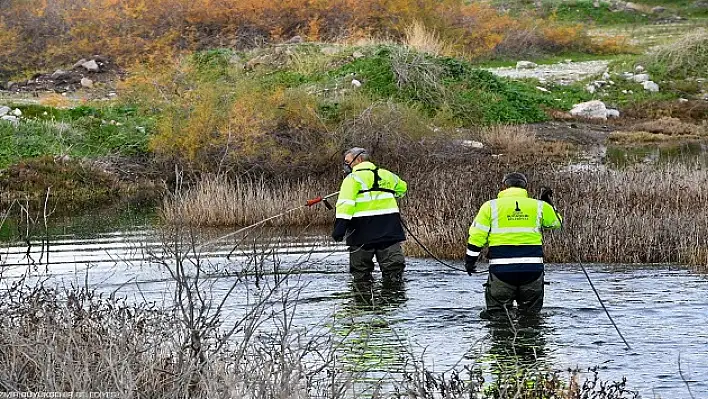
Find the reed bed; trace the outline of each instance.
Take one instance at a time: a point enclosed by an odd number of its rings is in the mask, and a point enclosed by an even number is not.
[[[206,227],[233,226],[245,226],[262,220],[292,208],[305,204],[308,200],[327,193],[321,191],[322,183],[314,178],[292,181],[275,182],[271,180],[247,178],[231,179],[221,176],[203,178],[192,186],[167,197],[163,202],[161,210],[163,219],[172,223],[184,223],[194,226]],[[331,215],[318,209],[320,205],[293,212],[273,220],[270,226],[286,226],[323,225],[331,221]]]
[[[550,262],[655,263],[676,263],[691,264],[705,271],[708,263],[708,213],[704,210],[708,199],[708,172],[698,164],[638,165],[620,170],[579,168],[566,165],[549,166],[531,162],[510,162],[502,157],[467,155],[452,159],[427,157],[410,164],[400,164],[399,174],[409,182],[409,193],[400,203],[403,216],[416,236],[438,256],[449,258],[463,258],[468,227],[482,203],[496,196],[503,174],[515,170],[526,173],[530,181],[529,193],[536,196],[543,184],[555,190],[556,207],[565,220],[563,230],[547,233],[545,241],[547,257]],[[305,179],[284,183],[272,184],[263,180],[228,183],[224,180],[206,180],[177,199],[168,200],[164,209],[166,220],[174,220],[175,208],[188,217],[182,219],[202,225],[228,225],[239,226],[253,223],[298,205],[321,191],[320,179]],[[335,217],[323,208],[313,208],[291,213],[273,222],[277,225],[329,225]],[[425,256],[423,250],[411,240],[406,245],[407,255]],[[333,176],[326,187],[336,188]]]

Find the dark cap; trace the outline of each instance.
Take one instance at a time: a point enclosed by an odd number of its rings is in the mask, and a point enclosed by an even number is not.
[[[506,186],[510,187],[527,188],[528,181],[525,175],[521,173],[517,172],[513,172],[505,175],[502,182]]]

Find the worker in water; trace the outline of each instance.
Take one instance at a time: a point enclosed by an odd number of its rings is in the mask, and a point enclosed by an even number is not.
[[[497,312],[505,313],[512,309],[514,300],[520,312],[529,313],[536,313],[542,308],[544,293],[544,267],[542,237],[542,228],[554,229],[561,227],[561,220],[555,211],[552,201],[552,190],[542,187],[540,200],[530,198],[526,189],[528,182],[524,174],[514,172],[506,175],[503,179],[503,190],[498,194],[498,198],[488,201],[482,205],[470,228],[466,256],[466,269],[469,275],[475,272],[475,265],[483,247],[488,244],[489,276],[486,284],[485,296],[487,311],[482,315],[492,315]]]
[[[403,197],[407,190],[406,182],[390,171],[380,168],[371,162],[368,152],[364,148],[355,147],[344,153],[344,169],[347,176],[342,182],[336,206],[336,220],[332,236],[335,241],[345,240],[349,248],[350,271],[355,281],[371,281],[374,268],[373,256],[380,266],[383,282],[400,282],[405,268],[405,261],[400,242],[405,240],[397,202],[397,198]]]

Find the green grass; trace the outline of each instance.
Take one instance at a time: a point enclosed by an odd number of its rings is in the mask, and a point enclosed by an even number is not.
[[[135,155],[147,153],[148,134],[151,124],[150,120],[139,115],[135,107],[117,107],[97,108],[84,106],[70,109],[58,109],[34,105],[17,106],[23,113],[23,119],[17,126],[8,122],[0,122],[0,168],[4,168],[21,160],[48,155],[68,155],[74,158],[94,158],[107,155]]]
[[[554,2],[548,2],[544,3],[545,11],[554,15],[559,21],[587,23],[589,24],[606,25],[637,24],[645,24],[650,22],[654,17],[645,13],[622,11],[615,12],[611,10],[609,4],[605,2],[601,2],[599,7],[595,8],[592,0],[579,0],[575,2],[562,3]]]

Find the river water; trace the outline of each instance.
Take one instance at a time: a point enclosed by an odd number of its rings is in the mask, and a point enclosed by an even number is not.
[[[366,327],[367,349],[350,348],[349,359],[356,368],[382,372],[396,367],[411,356],[424,361],[433,371],[440,372],[467,365],[480,364],[488,368],[535,362],[559,371],[570,368],[584,370],[598,365],[601,379],[617,381],[626,376],[629,389],[638,391],[643,398],[690,398],[687,384],[696,399],[708,396],[708,278],[669,265],[587,266],[590,276],[618,326],[632,348],[627,350],[600,306],[578,265],[548,264],[545,307],[539,319],[528,325],[512,325],[507,321],[489,321],[479,317],[484,305],[482,285],[487,277],[484,273],[471,276],[448,269],[429,259],[408,259],[405,284],[395,287],[383,287],[376,282],[364,296],[350,283],[345,248],[331,243],[323,234],[271,233],[243,241],[231,258],[226,259],[233,246],[226,242],[201,249],[201,263],[223,277],[213,280],[211,288],[217,296],[227,291],[234,281],[233,273],[245,270],[257,257],[266,272],[276,266],[282,270],[299,270],[286,284],[297,289],[294,325],[305,330],[330,328],[341,335]],[[168,304],[172,301],[170,273],[146,258],[165,256],[160,234],[148,224],[132,223],[110,226],[96,222],[101,227],[93,230],[75,226],[54,230],[42,246],[40,239],[33,239],[29,252],[26,244],[5,242],[1,255],[4,282],[29,271],[33,279],[47,279],[46,283],[66,286],[87,284],[101,292],[116,292],[132,300],[145,300]],[[246,293],[236,290],[224,309],[228,318],[243,315]],[[215,237],[216,232],[206,232],[204,236]]]

